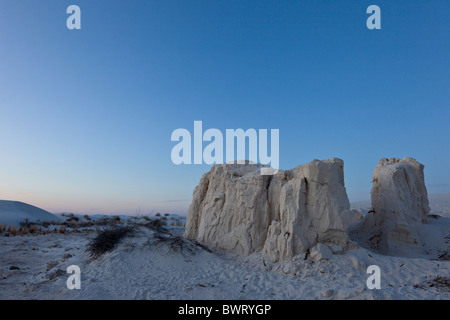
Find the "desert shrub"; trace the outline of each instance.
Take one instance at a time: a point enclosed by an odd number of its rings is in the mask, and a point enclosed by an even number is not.
[[[79,228],[83,228],[93,226],[95,223],[92,221],[85,221],[69,222],[65,221],[67,222],[62,223],[62,225],[68,228],[74,228],[72,229]],[[101,225],[106,225],[109,224],[105,222]]]
[[[49,280],[52,280],[62,276],[66,275],[66,271],[65,271],[61,269],[58,269],[54,271],[48,274],[50,275],[47,276]]]
[[[24,235],[28,233],[27,227],[25,226],[20,226],[17,232],[20,235]]]
[[[420,284],[415,284],[414,287],[422,289],[427,290],[427,288],[434,288],[438,291],[443,292],[450,292],[450,277],[442,276],[444,277],[438,276],[435,277],[435,278],[424,282]]]
[[[19,225],[21,227],[29,228],[31,225],[31,223],[30,223],[28,218],[25,218],[24,221],[20,222]]]
[[[95,223],[92,221],[88,221],[84,222],[79,222],[76,227],[82,228],[87,227],[93,226]]]
[[[47,228],[52,225],[57,225],[61,223],[54,221],[45,221],[39,224],[40,225]]]
[[[23,225],[18,228],[14,226],[3,224],[5,225],[0,225],[0,234],[3,233],[5,237],[16,236],[21,236],[29,234],[47,234],[51,233],[51,232],[47,230],[43,230],[41,226],[39,229],[38,229],[36,224],[33,224],[28,228]],[[57,232],[56,228],[55,230],[55,234]]]
[[[59,264],[59,261],[49,261],[51,262],[47,262],[47,272],[49,271]]]
[[[450,277],[446,277],[436,276],[432,281],[430,287],[436,287],[438,291],[445,292],[450,292]]]
[[[158,232],[166,232],[163,227],[167,225],[167,223],[165,220],[159,219],[149,219],[149,221],[141,225]]]
[[[63,226],[62,225],[59,229],[59,231],[57,227],[54,229],[54,233],[56,233],[65,234],[66,232],[66,228]]]
[[[110,229],[101,230],[95,238],[89,243],[87,251],[92,258],[97,258],[107,252],[111,251],[118,245],[121,240],[127,236],[131,235],[134,229],[130,227],[115,227]]]
[[[120,224],[120,217],[104,217],[97,220],[95,224],[99,226],[112,226],[110,227],[116,226],[119,222]]]
[[[153,244],[160,248],[166,247],[168,250],[167,254],[173,254],[180,253],[184,256],[187,253],[191,255],[197,253],[201,249],[206,251],[211,252],[208,248],[195,241],[186,240],[182,237],[178,236],[174,236],[168,233],[164,234],[156,232],[153,236],[154,241]]]
[[[175,252],[181,251],[183,249],[184,239],[180,237],[176,236],[172,236],[159,233],[155,233],[153,236],[155,240],[154,244],[158,245],[163,244],[167,244],[170,249]]]
[[[28,230],[28,233],[32,234],[36,232],[37,228],[36,225],[31,225]]]
[[[448,250],[439,255],[438,260],[443,260],[450,261],[450,251]]]

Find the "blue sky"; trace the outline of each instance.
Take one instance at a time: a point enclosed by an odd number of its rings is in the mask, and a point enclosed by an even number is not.
[[[413,157],[425,165],[425,177],[429,193],[450,192],[450,128],[450,42],[449,1],[366,1],[362,0],[318,1],[135,1],[49,1],[2,0],[0,9],[0,198],[28,202],[53,212],[68,211],[83,213],[115,213],[186,212],[195,186],[203,173],[210,168],[206,165],[174,165],[169,156],[175,143],[170,141],[171,132],[179,127],[193,131],[194,120],[201,120],[205,129],[280,129],[280,167],[285,170],[314,159],[324,159],[335,156],[344,159],[346,187],[351,201],[369,199],[373,169],[381,157]],[[66,29],[66,8],[73,3],[81,7],[82,14],[82,30]],[[381,6],[382,30],[368,30],[366,8],[372,4]]]

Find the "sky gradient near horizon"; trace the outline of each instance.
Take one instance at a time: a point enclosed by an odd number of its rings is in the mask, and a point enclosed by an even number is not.
[[[382,157],[413,157],[425,165],[425,178],[429,193],[450,193],[450,25],[448,0],[418,1],[353,0],[327,1],[268,1],[206,0],[163,1],[3,0],[0,5],[0,199],[23,201],[53,212],[144,214],[159,212],[186,213],[195,186],[209,165],[173,165],[170,156],[174,143],[170,139],[173,130],[184,127],[193,133],[194,120],[202,120],[204,129],[280,129],[280,167],[285,170],[314,159],[341,158],[345,161],[345,182],[350,201],[369,200],[373,169]],[[80,6],[82,14],[82,30],[68,30],[66,8],[72,4]],[[372,3],[381,7],[382,30],[368,30],[366,9]]]

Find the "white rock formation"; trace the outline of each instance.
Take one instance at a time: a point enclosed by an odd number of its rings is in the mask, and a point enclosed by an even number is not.
[[[271,202],[272,216],[273,221],[269,229],[264,249],[264,253],[275,261],[284,260],[306,251],[319,242],[339,245],[345,248],[349,247],[349,240],[346,232],[348,227],[355,220],[355,215],[349,209],[350,207],[344,184],[343,169],[343,160],[334,158],[322,161],[316,160],[280,174],[275,175],[270,185],[270,193],[274,195]]]
[[[260,171],[261,165],[220,164],[215,166],[201,178],[200,182],[194,191],[193,201],[189,209],[186,225],[185,238],[194,239],[207,245],[240,254],[247,255],[260,250],[274,261],[284,260],[307,251],[318,243],[325,243],[338,245],[345,249],[352,245],[346,233],[349,226],[355,220],[355,214],[351,211],[344,184],[343,169],[343,161],[336,158],[322,161],[315,160],[307,164],[285,171],[280,171],[274,176],[261,176]]]
[[[208,245],[240,254],[247,255],[262,248],[265,240],[265,233],[261,230],[266,230],[269,223],[269,209],[267,197],[267,189],[270,182],[270,176],[261,176],[260,171],[261,166],[252,164],[220,164],[213,167],[210,172],[204,174],[194,192],[193,201],[190,207],[186,223],[185,238],[195,239]]]
[[[424,180],[424,166],[412,158],[401,159],[391,158],[381,160],[375,168],[373,176],[373,185],[371,193],[372,203],[372,209],[366,216],[356,234],[367,242],[370,247],[386,254],[402,254],[411,250],[422,251],[419,233],[419,229],[423,223],[427,223],[427,218],[429,210],[427,191]]]

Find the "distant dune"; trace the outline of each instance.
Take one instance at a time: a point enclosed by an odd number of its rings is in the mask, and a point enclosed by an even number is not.
[[[36,222],[37,220],[44,221],[59,221],[60,218],[51,213],[39,208],[22,202],[14,201],[0,200],[0,224],[5,224],[10,225],[19,226],[21,222],[27,219],[31,222]]]
[[[430,214],[434,214],[450,218],[450,193],[445,193],[441,194],[428,194],[430,208],[431,208]],[[351,202],[351,208],[356,209],[366,210],[370,210],[371,206],[370,199],[365,201]]]

